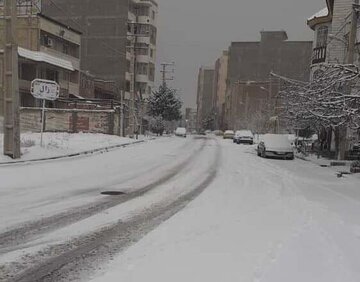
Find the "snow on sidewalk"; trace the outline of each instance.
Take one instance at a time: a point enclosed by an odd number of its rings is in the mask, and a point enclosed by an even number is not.
[[[254,282],[360,282],[360,221],[357,215],[360,213],[360,199],[359,182],[355,178],[337,179],[330,171],[301,160],[290,162],[257,158],[252,149],[223,142],[223,160],[217,178],[204,193],[180,212],[126,251],[94,276],[92,282],[126,281],[131,282],[163,282],[204,281],[208,282],[229,281]]]
[[[29,160],[64,156],[70,154],[78,153],[90,150],[102,148],[134,142],[134,139],[124,138],[118,136],[101,134],[81,133],[77,133],[73,134],[69,133],[44,133],[44,147],[40,146],[40,133],[21,133],[21,149],[22,155],[21,160]],[[0,133],[0,162],[11,162],[12,159],[3,155],[3,134]]]

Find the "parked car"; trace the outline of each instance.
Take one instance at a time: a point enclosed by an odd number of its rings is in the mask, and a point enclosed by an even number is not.
[[[224,132],[220,130],[215,130],[214,132],[213,130],[213,134],[217,136],[223,136]]]
[[[226,139],[233,139],[235,135],[234,131],[232,130],[226,130],[224,133],[223,138]]]
[[[259,144],[258,143],[257,152],[258,156],[265,157],[269,157],[285,159],[289,159],[293,160],[294,158],[294,150],[291,144],[291,143],[286,135],[272,134],[267,134],[263,136],[262,137],[262,138]]]
[[[241,131],[237,131],[236,130],[235,135],[233,139],[233,142],[239,144],[248,144],[253,145],[254,143],[254,137],[251,131],[249,130],[239,130]]]
[[[178,136],[182,137],[186,137],[186,128],[178,127],[175,132],[175,135]]]

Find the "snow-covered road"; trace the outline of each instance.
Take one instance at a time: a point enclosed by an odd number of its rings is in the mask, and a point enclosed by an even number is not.
[[[0,168],[0,212],[2,216],[0,223],[0,281],[125,281],[129,282],[160,281],[245,281],[254,282],[323,281],[356,282],[360,280],[360,180],[354,177],[337,178],[333,171],[301,160],[287,161],[257,158],[254,147],[236,145],[229,141],[213,138],[165,138],[96,156],[21,166]],[[112,197],[99,195],[101,191],[122,191],[124,195]]]
[[[100,270],[92,282],[116,281],[140,282],[144,281],[165,282],[190,281],[295,282],[356,282],[360,280],[360,183],[358,178],[349,177],[338,180],[333,171],[299,160],[287,161],[258,158],[251,147],[237,146],[221,140],[222,154],[221,166],[215,180],[204,193],[191,203],[187,207],[119,256],[108,266]]]

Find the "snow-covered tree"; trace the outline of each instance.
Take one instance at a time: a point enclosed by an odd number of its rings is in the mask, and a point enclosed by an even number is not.
[[[181,111],[182,103],[177,95],[176,90],[167,87],[162,85],[157,91],[154,91],[148,100],[148,105],[149,109],[148,114],[152,117],[162,117],[166,121],[173,121],[181,119]]]
[[[163,133],[165,129],[165,123],[162,117],[160,116],[155,116],[157,117],[152,117],[149,122],[150,130],[154,133],[159,135],[163,135]]]
[[[319,130],[326,128],[331,128],[335,134],[336,149],[338,158],[343,158],[345,149],[344,145],[345,141],[346,129],[351,128],[356,130],[360,130],[360,72],[359,67],[352,65],[330,64],[322,64],[316,72],[311,82],[307,83],[293,80],[276,75],[282,82],[282,86],[279,95],[282,103],[283,111],[282,115],[291,127],[304,128],[309,126],[314,129]]]

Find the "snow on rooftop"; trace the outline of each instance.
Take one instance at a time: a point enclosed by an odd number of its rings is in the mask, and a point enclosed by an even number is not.
[[[327,7],[318,12],[307,20],[309,21],[314,20],[316,18],[324,17],[328,15],[329,13],[329,11]]]

